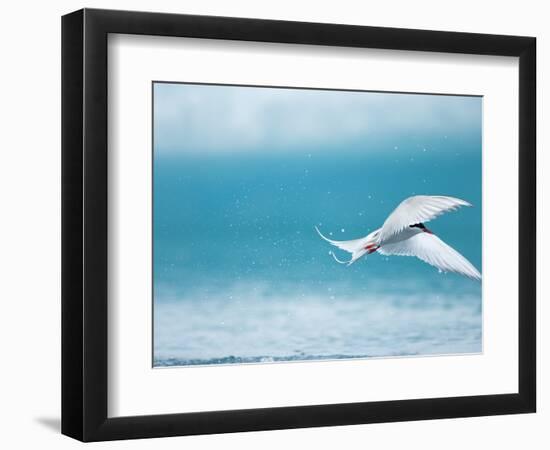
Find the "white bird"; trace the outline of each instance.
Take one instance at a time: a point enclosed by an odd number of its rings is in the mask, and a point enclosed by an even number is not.
[[[382,227],[362,238],[345,241],[339,241],[328,239],[315,227],[321,238],[333,245],[352,254],[350,261],[340,261],[333,252],[330,252],[338,263],[350,265],[366,254],[377,252],[384,255],[414,256],[444,272],[454,272],[481,281],[481,274],[467,259],[432,233],[424,224],[446,212],[453,211],[462,206],[473,206],[469,203],[455,197],[418,195],[407,198],[401,202],[397,207],[387,218]]]

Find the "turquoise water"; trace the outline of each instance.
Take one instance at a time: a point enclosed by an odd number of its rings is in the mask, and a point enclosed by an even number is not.
[[[413,194],[450,195],[464,199],[475,205],[438,218],[429,224],[430,229],[481,269],[481,99],[472,99],[475,117],[462,127],[427,127],[418,132],[396,128],[342,142],[295,143],[292,139],[272,145],[266,144],[244,151],[239,147],[213,151],[172,150],[164,138],[162,115],[155,121],[153,238],[154,252],[154,362],[155,366],[261,362],[481,352],[481,283],[453,274],[445,274],[414,258],[373,254],[348,267],[336,264],[328,252],[333,249],[316,234],[314,226],[335,240],[360,238],[378,227],[401,200]],[[462,98],[446,97],[450,109]],[[214,117],[211,132],[217,133]],[[155,102],[156,111],[164,105]]]

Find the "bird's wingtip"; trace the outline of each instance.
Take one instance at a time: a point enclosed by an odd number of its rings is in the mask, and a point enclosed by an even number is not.
[[[457,198],[455,198],[455,200],[462,206],[471,207],[474,205],[468,201],[463,199]]]
[[[480,281],[481,283],[482,279],[482,276],[480,272],[474,266],[473,270],[466,274],[467,277],[473,280]]]

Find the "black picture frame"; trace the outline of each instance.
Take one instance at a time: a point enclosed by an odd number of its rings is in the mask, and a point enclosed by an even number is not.
[[[235,18],[84,9],[64,16],[62,20],[62,433],[83,441],[93,441],[340,425],[536,412],[536,70],[536,38],[530,37],[463,33]],[[350,47],[511,56],[519,57],[519,289],[517,293],[519,312],[519,388],[517,393],[473,396],[271,408],[109,418],[107,414],[108,387],[107,374],[107,245],[108,241],[107,214],[108,185],[107,179],[107,37],[109,33],[168,36]]]

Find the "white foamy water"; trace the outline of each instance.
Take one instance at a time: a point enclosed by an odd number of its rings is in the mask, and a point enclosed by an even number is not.
[[[155,303],[154,332],[154,344],[155,366],[263,362],[418,355],[427,355],[481,352],[481,309],[478,295],[429,294],[358,294],[352,297],[342,297],[337,286],[330,295],[303,294],[297,297],[292,296],[288,286],[280,291],[264,286],[240,284],[217,293],[197,291],[180,298],[175,297]]]

